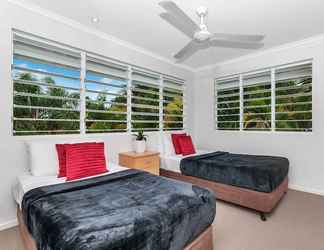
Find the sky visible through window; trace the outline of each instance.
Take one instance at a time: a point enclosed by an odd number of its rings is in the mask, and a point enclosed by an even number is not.
[[[35,72],[31,75],[36,78],[40,81],[47,76],[46,73],[51,73],[58,74],[63,76],[76,78],[80,78],[80,70],[71,68],[57,66],[49,64],[42,63],[38,63],[28,60],[14,58],[13,62],[15,66],[28,69],[35,70],[40,72],[44,72],[44,74]],[[106,86],[90,82],[85,81],[86,87],[89,90],[104,92],[107,92],[115,94],[120,94],[121,88],[109,86]],[[113,84],[121,87],[125,86],[126,82],[124,80],[110,79],[106,77],[102,77],[93,73],[88,73],[86,79],[88,80],[101,82],[109,84]],[[80,81],[68,78],[55,76],[49,76],[54,80],[56,85],[71,88],[80,88]],[[92,100],[97,100],[98,93],[87,92],[87,96]],[[15,77],[23,71],[13,70],[13,76]],[[110,101],[114,99],[114,96],[107,96],[107,101]]]

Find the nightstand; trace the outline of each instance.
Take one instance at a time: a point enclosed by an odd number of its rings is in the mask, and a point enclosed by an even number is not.
[[[159,155],[161,154],[158,152],[147,151],[143,153],[128,152],[120,153],[119,154],[119,165],[124,166],[129,168],[133,168],[138,169],[149,172],[156,175],[159,175],[160,159]]]

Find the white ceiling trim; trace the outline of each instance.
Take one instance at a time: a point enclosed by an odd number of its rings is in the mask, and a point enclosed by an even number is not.
[[[106,40],[113,42],[131,49],[151,57],[164,62],[189,71],[193,72],[197,71],[195,69],[189,66],[181,64],[176,63],[173,61],[165,57],[159,55],[142,47],[138,46],[126,41],[107,34],[107,33],[98,30],[86,25],[80,23],[74,20],[58,14],[56,13],[40,7],[37,5],[30,3],[23,2],[20,0],[6,0],[13,4],[28,10],[39,14],[54,20],[68,25],[72,27],[97,36]]]
[[[255,58],[270,53],[275,52],[279,52],[283,50],[295,48],[319,42],[324,42],[324,34],[321,34],[314,36],[304,39],[288,43],[283,44],[278,46],[271,47],[271,48],[256,52],[246,55],[227,60],[214,64],[212,64],[200,67],[193,72],[197,73],[206,70],[210,70],[214,68],[222,65],[226,65],[239,62],[242,61]]]

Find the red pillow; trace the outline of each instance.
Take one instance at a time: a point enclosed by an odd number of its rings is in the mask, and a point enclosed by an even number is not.
[[[58,177],[66,177],[66,158],[65,145],[67,144],[56,144],[56,148],[58,157],[59,165],[59,170]]]
[[[196,153],[194,146],[192,142],[191,136],[182,136],[181,138],[180,136],[178,140],[181,151],[183,156],[187,155],[194,154]]]
[[[91,176],[100,174],[108,172],[106,165],[106,161],[104,151],[104,143],[79,143],[75,144],[65,144],[66,158],[66,172],[67,180],[73,180]]]
[[[171,136],[173,144],[175,151],[176,154],[180,154],[182,153],[179,145],[179,138],[183,136],[186,136],[186,133],[182,133],[180,134],[171,134]]]

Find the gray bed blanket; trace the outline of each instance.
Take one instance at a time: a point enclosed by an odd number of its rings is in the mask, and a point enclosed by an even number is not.
[[[212,192],[196,186],[135,170],[127,170],[116,173],[84,180],[36,188],[26,193],[23,199],[22,207],[23,217],[29,231],[37,243],[37,248],[42,250],[67,249],[71,250],[80,249],[107,249],[112,250],[145,249],[149,250],[158,249],[171,249],[180,250],[194,239],[213,222],[215,214],[215,198]]]
[[[180,167],[182,174],[197,177],[204,179],[221,183],[254,190],[256,191],[269,193],[276,189],[282,182],[288,174],[289,167],[289,163],[288,159],[281,157],[266,156],[252,155],[234,154],[226,152],[222,152],[218,151],[218,152],[195,156],[187,157],[181,160]]]

